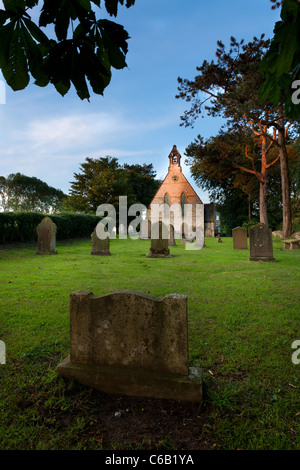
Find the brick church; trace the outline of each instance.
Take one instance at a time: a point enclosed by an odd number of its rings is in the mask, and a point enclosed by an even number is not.
[[[195,230],[200,228],[204,230],[205,236],[215,236],[215,220],[216,218],[214,204],[203,204],[203,203],[182,172],[181,163],[181,156],[175,144],[169,155],[169,163],[168,172],[162,183],[151,202],[148,211],[148,219],[154,218],[153,209],[154,205],[159,205],[164,204],[165,214],[163,214],[166,218],[170,217],[170,221],[174,226],[177,232],[181,231],[181,235],[187,235],[188,231]],[[191,212],[188,218],[189,214],[185,214],[185,204],[189,205]],[[169,215],[168,208],[173,205],[174,210]],[[188,228],[186,220],[190,220],[190,225]]]

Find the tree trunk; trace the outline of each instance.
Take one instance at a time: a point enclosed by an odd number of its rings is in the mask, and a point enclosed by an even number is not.
[[[262,146],[261,169],[261,178],[259,179],[260,183],[260,222],[265,224],[268,228],[268,217],[267,196],[267,187],[268,183],[267,172],[267,152],[268,154],[267,145],[267,140],[265,135],[261,135]]]
[[[268,220],[267,201],[267,185],[266,181],[262,182],[260,180],[260,223],[264,223],[268,228]]]
[[[283,117],[278,120],[279,129],[278,130],[278,139],[280,159],[281,177],[282,194],[283,214],[283,238],[287,238],[291,236],[292,232],[292,219],[291,210],[290,189],[289,178],[288,159],[285,142],[285,128],[284,119]],[[280,109],[279,113],[283,111]]]

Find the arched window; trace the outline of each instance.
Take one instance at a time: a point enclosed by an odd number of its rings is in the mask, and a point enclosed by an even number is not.
[[[181,196],[181,207],[182,215],[183,217],[185,212],[184,210],[184,206],[186,202],[186,200],[185,193],[182,193]]]
[[[164,197],[164,205],[165,205],[164,209],[164,213],[165,217],[168,217],[169,215],[169,195],[166,193]]]

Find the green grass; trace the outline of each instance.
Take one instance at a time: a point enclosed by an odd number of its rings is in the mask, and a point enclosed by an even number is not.
[[[56,373],[56,365],[69,354],[69,293],[79,290],[89,290],[98,295],[126,289],[142,292],[161,297],[171,293],[188,295],[190,365],[202,367],[204,383],[204,401],[199,412],[206,406],[205,424],[202,430],[209,449],[300,449],[300,365],[293,364],[291,346],[294,340],[300,340],[300,325],[299,306],[300,250],[282,251],[281,240],[273,240],[275,263],[248,262],[249,251],[232,249],[232,238],[223,238],[223,243],[218,244],[216,239],[206,239],[207,247],[195,252],[185,250],[185,245],[177,241],[177,247],[169,247],[174,258],[162,259],[145,258],[151,242],[140,240],[111,240],[111,257],[90,256],[90,240],[81,240],[57,245],[58,255],[36,256],[36,247],[12,247],[0,250],[0,339],[6,344],[6,365],[0,365],[0,449],[105,449],[105,429],[95,430],[95,402],[90,401],[85,389],[63,379]],[[143,448],[143,436],[136,444],[118,443],[117,448]],[[167,450],[175,445],[166,438],[158,441]]]

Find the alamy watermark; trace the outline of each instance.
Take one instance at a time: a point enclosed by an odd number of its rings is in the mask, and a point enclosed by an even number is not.
[[[292,84],[292,89],[296,89],[297,90],[293,92],[292,97],[292,103],[296,105],[300,103],[300,80],[295,80]]]
[[[0,365],[6,363],[6,347],[4,341],[1,341],[0,339]]]
[[[2,80],[0,80],[0,104],[6,104],[6,89],[5,82]]]
[[[296,350],[292,355],[292,360],[293,364],[300,364],[300,340],[295,340],[292,344],[292,349],[296,349]]]
[[[164,239],[169,239],[172,224],[176,238],[186,238],[196,243],[186,244],[186,250],[202,249],[204,242],[204,208],[202,204],[185,204],[183,208],[178,202],[170,205],[164,204],[150,204],[151,218],[150,222],[151,224],[151,239],[157,239],[160,237]],[[142,204],[134,204],[127,208],[127,196],[119,196],[118,224],[117,223],[117,213],[115,207],[111,204],[104,203],[97,207],[96,215],[102,218],[96,228],[97,238],[104,239],[108,237],[114,239],[116,238],[116,227],[118,225],[119,239],[126,239],[129,237],[133,239],[138,239],[141,235],[141,227],[144,220],[147,224],[149,220],[142,217],[147,213],[147,207]],[[163,222],[163,229],[161,235],[159,232],[159,221]],[[135,217],[128,225],[128,216]]]

